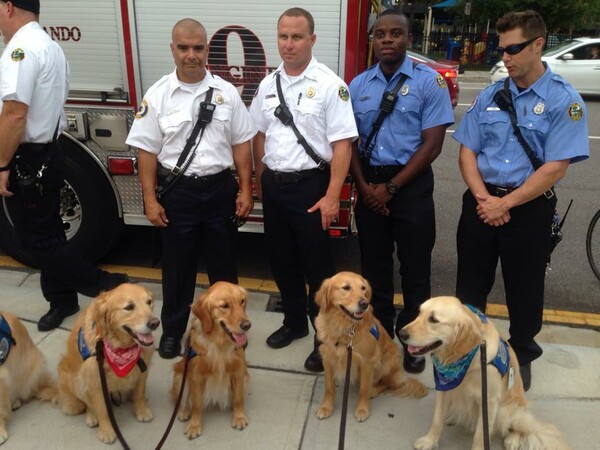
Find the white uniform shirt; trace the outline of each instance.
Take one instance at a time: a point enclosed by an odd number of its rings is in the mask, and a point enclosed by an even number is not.
[[[281,87],[288,107],[292,114],[297,128],[315,152],[326,161],[331,161],[333,152],[331,144],[336,141],[349,138],[355,140],[358,135],[348,91],[346,84],[325,65],[319,63],[313,58],[301,76],[289,78],[285,72],[282,63],[277,70],[262,81],[250,108],[251,115],[258,129],[266,135],[264,162],[271,170],[285,172],[311,169],[318,166],[298,141],[292,128],[284,125],[273,113],[280,103],[277,93],[275,73],[280,72]]]
[[[170,169],[175,166],[196,123],[201,102],[205,100],[209,87],[214,88],[211,103],[216,105],[211,122],[207,125],[193,159],[184,174],[204,176],[219,173],[233,165],[232,145],[241,144],[251,139],[256,133],[252,120],[237,90],[233,85],[217,76],[212,76],[209,71],[196,89],[181,83],[175,71],[163,77],[148,90],[134,121],[126,141],[127,144],[158,155],[158,160],[163,167]]]
[[[20,28],[5,47],[0,58],[0,112],[4,101],[16,101],[28,105],[26,128],[22,142],[33,143],[47,143],[53,140],[53,135],[60,117],[59,131],[66,127],[66,118],[63,107],[68,95],[69,67],[63,52],[59,45],[50,38],[37,22],[32,21]]]

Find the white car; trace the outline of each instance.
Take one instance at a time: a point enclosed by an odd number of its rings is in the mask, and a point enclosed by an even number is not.
[[[545,61],[553,72],[559,74],[571,83],[580,94],[585,95],[600,95],[600,38],[587,38],[584,37],[561,43],[557,46],[545,50],[542,55],[542,60]],[[490,71],[490,79],[492,83],[502,79],[508,76],[508,72],[501,59]],[[595,54],[597,59],[593,58]]]

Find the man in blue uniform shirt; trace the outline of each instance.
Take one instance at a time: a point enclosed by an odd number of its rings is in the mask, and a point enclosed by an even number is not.
[[[354,144],[351,171],[359,193],[356,215],[361,255],[361,271],[372,284],[374,313],[388,333],[393,337],[395,312],[393,301],[394,293],[392,256],[395,242],[400,266],[404,307],[396,321],[396,332],[416,317],[420,304],[431,296],[430,279],[431,255],[435,239],[435,221],[433,195],[433,175],[431,164],[441,152],[446,128],[454,122],[450,96],[444,79],[425,64],[413,65],[411,59],[406,57],[406,50],[412,41],[406,16],[392,9],[385,11],[376,21],[373,29],[374,51],[379,63],[355,78],[350,85],[351,98],[360,138],[360,146]],[[379,129],[375,128],[384,94],[395,89],[397,93],[397,99],[390,113],[383,120]],[[412,356],[405,351],[404,366],[407,371],[415,373],[423,371],[425,363],[423,357]]]
[[[529,389],[531,378],[531,362],[543,353],[534,339],[542,325],[545,268],[550,246],[550,234],[555,205],[544,194],[564,176],[570,163],[585,159],[589,156],[588,135],[585,106],[580,96],[568,82],[552,72],[540,59],[545,42],[546,28],[541,16],[534,10],[507,14],[496,23],[499,39],[499,52],[508,70],[509,76],[508,86],[516,113],[518,126],[524,138],[542,164],[536,171],[514,132],[509,115],[494,99],[498,91],[504,90],[504,81],[500,81],[482,91],[469,109],[453,137],[461,143],[459,162],[462,175],[469,188],[464,194],[462,212],[457,232],[458,262],[456,295],[463,301],[485,311],[487,297],[494,283],[497,262],[500,257],[510,321],[510,342],[518,357],[525,389]]]

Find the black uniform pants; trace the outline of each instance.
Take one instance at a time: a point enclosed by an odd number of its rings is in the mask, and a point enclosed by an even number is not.
[[[360,196],[355,210],[361,256],[361,268],[363,276],[371,283],[373,292],[371,302],[375,315],[393,338],[395,311],[393,301],[394,294],[393,269],[393,252],[395,243],[397,257],[399,262],[404,306],[396,321],[396,329],[401,328],[416,318],[420,305],[430,297],[431,254],[435,241],[435,216],[433,196],[433,172],[430,168],[409,184],[401,188],[388,203],[389,215],[385,216],[376,213],[364,205]],[[387,180],[367,177],[369,182],[380,183]]]
[[[68,246],[60,213],[60,190],[64,177],[64,155],[59,143],[52,152],[52,158],[42,177],[42,194],[33,205],[28,201],[29,206],[25,208],[24,197],[31,199],[31,192],[25,194],[17,181],[17,169],[11,169],[9,190],[15,195],[5,200],[19,240],[25,251],[30,253],[41,272],[41,287],[43,295],[53,308],[74,308],[78,302],[77,292],[93,298],[103,291],[111,289],[124,281],[125,277],[121,274],[114,274],[100,270]],[[21,171],[37,171],[47,159],[48,146],[22,144],[17,151]]]
[[[196,283],[198,253],[202,247],[205,253],[207,272],[210,284],[220,281],[238,283],[236,260],[236,253],[238,233],[237,228],[232,219],[235,214],[235,201],[239,188],[233,174],[219,179],[217,183],[205,188],[190,185],[179,180],[160,200],[169,221],[167,227],[160,229],[163,247],[162,265],[163,301],[161,316],[164,335],[179,338],[185,334]]]
[[[476,210],[477,201],[468,189],[463,196],[463,206],[457,234],[458,265],[456,295],[464,303],[471,304],[485,312],[487,297],[494,284],[498,259],[500,259],[510,323],[510,343],[517,355],[520,364],[524,365],[541,356],[542,350],[533,339],[541,329],[543,312],[546,259],[549,250],[551,226],[553,211],[546,198],[542,196],[510,210],[511,220],[506,224],[499,227],[489,226],[479,219]]]
[[[281,295],[284,315],[284,325],[297,330],[302,330],[308,328],[307,313],[312,322],[318,313],[318,308],[314,301],[314,297],[323,280],[335,275],[335,265],[328,231],[322,229],[320,210],[310,214],[306,211],[325,195],[329,181],[329,171],[319,172],[295,182],[278,183],[271,171],[267,170],[262,175],[262,184],[264,219],[266,237],[270,251],[271,269]],[[309,288],[307,297],[306,282]]]

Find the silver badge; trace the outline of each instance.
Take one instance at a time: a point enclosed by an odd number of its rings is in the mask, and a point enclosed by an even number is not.
[[[402,96],[406,96],[409,92],[409,86],[405,84],[405,85],[402,86],[401,90],[401,94]]]
[[[7,358],[9,349],[9,342],[7,338],[4,337],[0,339],[0,362],[4,361]]]
[[[544,111],[545,107],[544,103],[540,102],[541,103],[536,104],[534,108],[533,109],[534,114],[539,115],[541,115]]]

